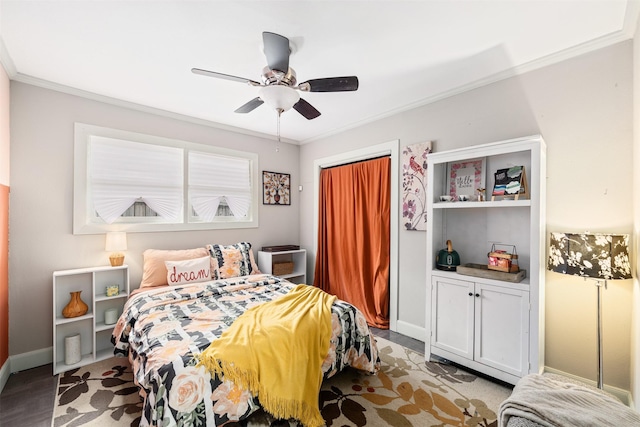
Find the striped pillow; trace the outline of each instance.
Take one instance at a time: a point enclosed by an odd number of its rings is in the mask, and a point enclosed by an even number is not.
[[[211,265],[212,279],[223,279],[254,274],[261,274],[255,262],[251,248],[251,243],[245,242],[240,242],[235,244],[225,246],[216,244],[208,244],[207,249],[211,255],[212,261]]]

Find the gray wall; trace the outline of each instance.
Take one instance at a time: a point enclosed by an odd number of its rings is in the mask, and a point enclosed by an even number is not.
[[[265,170],[290,173],[293,187],[291,206],[266,206],[259,202],[259,228],[247,229],[152,233],[129,233],[125,262],[130,266],[131,286],[137,288],[141,277],[142,252],[147,248],[170,249],[192,248],[212,243],[229,244],[244,240],[252,242],[255,249],[268,244],[298,243],[299,239],[298,146],[282,143],[277,153],[275,141],[241,134],[124,108],[13,81],[11,85],[11,175],[9,297],[10,315],[10,356],[45,349],[52,345],[52,271],[108,264],[108,253],[104,252],[105,235],[72,235],[74,122],[78,122],[258,153],[260,174]]]
[[[314,160],[369,145],[399,139],[402,146],[429,140],[435,141],[434,152],[534,134],[542,134],[548,146],[547,179],[547,233],[551,231],[598,231],[631,233],[633,224],[632,203],[632,42],[628,41],[408,111],[302,146],[300,153],[300,179],[305,188],[301,198],[301,244],[313,249],[313,193],[305,189],[312,188]],[[547,272],[546,317],[546,363],[549,367],[588,379],[596,379],[596,290],[592,283]],[[604,295],[605,383],[629,391],[631,303],[632,280],[612,282]],[[424,328],[425,318],[425,233],[400,229],[399,235],[399,322]],[[313,272],[313,250],[308,271]]]

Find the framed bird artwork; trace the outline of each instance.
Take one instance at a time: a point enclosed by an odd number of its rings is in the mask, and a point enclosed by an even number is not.
[[[403,188],[402,205],[403,224],[406,230],[419,231],[425,231],[427,220],[426,196],[427,186],[427,178],[426,171],[428,154],[432,152],[432,141],[405,146],[402,151],[402,184]]]

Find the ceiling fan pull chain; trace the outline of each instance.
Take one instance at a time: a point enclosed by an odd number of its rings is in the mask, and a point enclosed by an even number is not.
[[[279,152],[280,139],[280,121],[282,110],[283,109],[278,109],[277,112],[277,142],[275,151],[278,152]]]

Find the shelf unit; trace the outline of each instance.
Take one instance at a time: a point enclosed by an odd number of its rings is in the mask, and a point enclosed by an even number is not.
[[[125,302],[129,295],[129,271],[127,265],[115,267],[107,266],[56,271],[53,274],[53,375],[113,356],[113,346],[111,342],[111,336],[114,325],[105,325],[105,311],[114,308],[121,314]],[[70,292],[81,291],[81,299],[88,305],[89,309],[85,315],[72,318],[66,318],[62,316],[62,310],[68,303],[70,299]],[[82,359],[77,363],[69,365],[65,364],[65,336],[80,334]],[[108,297],[106,292],[107,285],[119,285],[119,295]]]
[[[544,364],[544,265],[546,178],[546,148],[541,135],[532,136],[442,152],[431,153],[428,157],[427,226],[427,283],[425,356],[428,361],[432,357],[446,359],[513,384],[525,374],[542,372]],[[526,270],[526,279],[516,283],[459,274],[454,271],[443,271],[436,268],[435,258],[439,250],[446,248],[446,240],[451,241],[463,264],[487,264],[487,255],[493,244],[516,245],[519,268]],[[440,202],[439,195],[448,194],[447,177],[449,164],[480,158],[485,158],[485,184],[488,201]],[[490,201],[494,181],[494,173],[499,169],[521,165],[525,167],[529,193],[526,199]]]
[[[273,270],[273,264],[277,262],[293,262],[293,273],[281,275],[277,276],[298,284],[306,284],[306,249],[299,249],[297,250],[291,250],[275,252],[258,251],[258,266],[261,272],[268,274],[272,274]]]

